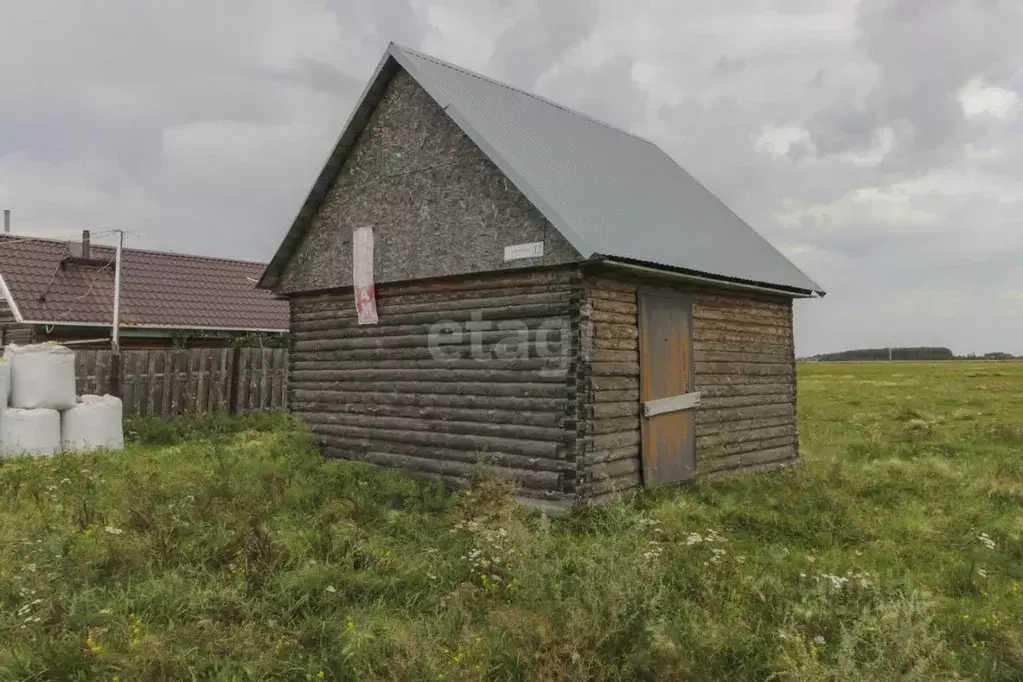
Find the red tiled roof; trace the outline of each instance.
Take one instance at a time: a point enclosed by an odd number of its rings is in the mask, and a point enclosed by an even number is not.
[[[240,330],[287,330],[289,323],[288,304],[273,298],[270,292],[257,289],[255,282],[262,274],[265,264],[125,248],[123,252],[120,313],[122,326]],[[92,245],[90,257],[96,264],[68,261],[73,242],[0,235],[0,271],[24,321],[64,324],[111,324],[112,318],[114,278],[114,248]]]

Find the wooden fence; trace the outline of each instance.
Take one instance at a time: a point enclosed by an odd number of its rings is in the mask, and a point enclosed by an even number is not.
[[[287,408],[287,386],[288,354],[286,349],[233,348],[199,349],[184,350],[126,350],[121,353],[120,390],[125,416],[148,415],[170,416],[214,412],[240,412],[256,410],[278,410]],[[76,381],[79,394],[114,393],[111,385],[112,355],[110,350],[76,350]]]

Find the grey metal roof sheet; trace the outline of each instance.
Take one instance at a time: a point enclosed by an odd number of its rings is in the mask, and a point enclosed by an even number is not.
[[[585,257],[606,257],[730,279],[823,293],[822,289],[653,143],[537,96],[393,43],[373,79],[385,78],[390,56],[409,72],[467,134]],[[276,279],[275,265],[283,267],[276,257],[264,277],[264,286]],[[345,154],[342,140],[331,159],[336,169],[337,154]],[[368,108],[363,100],[356,112]]]

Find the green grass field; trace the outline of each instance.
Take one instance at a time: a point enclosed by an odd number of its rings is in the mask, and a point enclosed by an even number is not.
[[[137,425],[139,442],[125,452],[0,464],[0,680],[485,680],[647,679],[744,680],[1023,680],[1023,363],[808,364],[799,368],[803,466],[793,471],[707,482],[687,489],[664,490],[553,521],[509,504],[501,483],[487,480],[459,493],[348,463],[322,463],[300,431],[281,418]]]

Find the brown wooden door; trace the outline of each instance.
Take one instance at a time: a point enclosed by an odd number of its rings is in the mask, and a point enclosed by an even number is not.
[[[692,296],[664,290],[640,288],[638,295],[641,389],[641,401],[645,406],[652,401],[685,396],[693,393],[692,326]],[[696,470],[694,409],[672,409],[650,417],[643,411],[641,432],[644,484],[649,487],[695,479]]]

